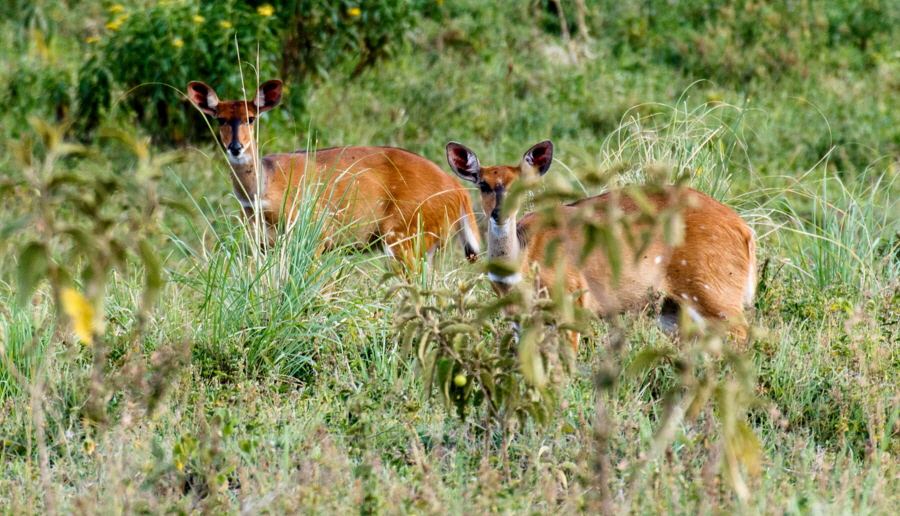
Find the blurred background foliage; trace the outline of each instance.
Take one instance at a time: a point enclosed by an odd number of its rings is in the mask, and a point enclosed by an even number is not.
[[[177,92],[191,79],[215,84],[229,99],[254,86],[255,78],[282,77],[288,86],[287,107],[305,125],[309,121],[307,104],[317,85],[357,79],[384,59],[412,55],[432,85],[435,78],[427,74],[436,59],[460,54],[461,63],[473,58],[509,68],[501,87],[516,98],[542,92],[535,82],[567,79],[594,85],[612,70],[639,72],[650,78],[672,74],[681,86],[698,79],[711,80],[720,88],[710,88],[713,100],[724,87],[751,97],[772,93],[758,90],[774,84],[803,91],[808,80],[882,72],[891,88],[900,84],[897,52],[891,45],[900,24],[900,4],[887,0],[844,1],[718,0],[707,2],[673,2],[669,0],[594,0],[509,2],[489,9],[473,8],[470,3],[433,0],[311,0],[202,2],[195,0],[113,2],[40,0],[33,2],[14,0],[1,7],[5,33],[14,35],[4,43],[8,78],[2,97],[19,111],[39,112],[60,120],[71,116],[78,120],[73,129],[88,140],[114,105],[160,144],[174,144],[209,136],[200,119]],[[592,113],[573,92],[559,91],[561,101],[583,112],[576,125],[565,124],[568,130],[592,129],[601,134],[616,126],[621,106],[603,106],[608,113]],[[554,70],[552,76],[522,76],[515,64],[534,70],[533,53],[537,52],[557,64],[578,64],[575,70]],[[404,91],[419,81],[392,68],[381,80],[402,83]],[[540,35],[563,36],[559,48]],[[821,144],[808,157],[824,154]]]
[[[738,464],[729,445],[759,435],[765,473],[747,480],[762,512],[804,511],[839,497],[833,512],[891,512],[900,489],[895,460],[878,459],[879,450],[898,454],[897,398],[900,381],[900,181],[900,50],[900,4],[891,0],[525,0],[511,3],[474,0],[311,0],[202,2],[198,0],[7,0],[0,7],[0,173],[0,382],[0,448],[11,473],[0,477],[0,492],[13,492],[13,512],[58,490],[85,511],[125,513],[118,501],[138,500],[147,513],[195,509],[201,497],[213,513],[233,502],[238,470],[248,498],[281,484],[301,493],[271,512],[311,512],[358,502],[343,486],[387,486],[365,492],[366,501],[399,513],[420,506],[574,512],[590,506],[599,470],[614,493],[627,486],[629,471],[644,471],[653,496],[633,498],[633,512],[676,512],[677,501],[699,512],[735,513],[740,507],[704,464]],[[508,440],[475,417],[474,373],[514,362],[491,346],[498,335],[448,299],[477,306],[494,300],[477,267],[463,266],[455,251],[442,254],[428,288],[408,288],[403,302],[385,299],[377,257],[335,253],[319,257],[316,224],[306,224],[294,243],[263,257],[246,240],[216,137],[180,92],[190,79],[207,81],[223,99],[236,99],[273,76],[286,80],[285,102],[262,119],[259,140],[267,153],[346,144],[392,145],[415,151],[442,165],[447,140],[464,141],[487,163],[515,163],[529,144],[552,137],[558,160],[542,185],[547,194],[569,199],[597,193],[604,184],[680,178],[736,208],[757,229],[761,278],[754,319],[764,328],[740,361],[711,349],[680,350],[656,330],[648,314],[625,319],[628,341],[613,353],[601,325],[594,345],[583,346],[571,376],[543,400],[521,376],[503,392],[510,412],[530,412],[543,431],[524,420]],[[57,298],[73,288],[106,324],[93,347],[77,345]],[[411,318],[405,330],[444,365],[418,370],[398,343],[395,314],[421,309],[441,316]],[[423,370],[447,388],[434,397],[473,417],[455,427],[422,385]],[[657,433],[669,407],[688,405],[699,392],[704,406],[667,434]],[[491,467],[481,467],[484,448],[506,448],[504,463],[516,465],[500,481]],[[447,359],[461,331],[438,324],[453,321],[473,326],[457,343],[490,352]],[[710,409],[729,397],[739,400],[737,417],[712,417]],[[592,424],[598,392],[609,404],[610,424]],[[43,446],[48,467],[36,474],[36,451]],[[164,407],[167,388],[177,397],[176,410]],[[665,448],[665,464],[644,453]],[[875,481],[884,496],[866,499]],[[538,363],[557,363],[542,349]],[[142,477],[144,490],[124,482]]]

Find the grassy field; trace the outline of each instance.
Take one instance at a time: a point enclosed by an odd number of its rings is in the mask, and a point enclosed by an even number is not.
[[[508,325],[490,307],[494,299],[481,262],[469,265],[454,245],[403,289],[382,254],[345,251],[316,254],[324,222],[309,202],[300,223],[268,254],[256,250],[231,191],[227,159],[178,91],[193,50],[188,35],[172,34],[173,77],[163,97],[187,122],[168,126],[133,109],[150,90],[111,80],[109,105],[93,128],[84,124],[87,96],[83,71],[102,45],[156,3],[46,0],[12,5],[1,23],[0,82],[0,245],[0,512],[7,514],[233,514],[572,514],[893,514],[900,505],[900,107],[899,9],[890,2],[714,2],[550,1],[495,6],[473,0],[421,2],[402,45],[389,58],[356,74],[342,68],[303,84],[286,83],[287,102],[261,119],[259,140],[265,153],[353,144],[394,145],[422,154],[448,171],[443,148],[452,139],[475,149],[483,164],[516,163],[531,145],[552,137],[556,160],[530,205],[594,195],[611,185],[682,180],[733,207],[757,232],[760,272],[749,343],[722,342],[714,335],[677,343],[656,328],[651,311],[593,323],[567,375],[562,373],[551,330],[544,341],[551,386],[538,390],[511,355]],[[502,415],[471,405],[463,419],[432,384],[398,319],[427,305],[440,321],[472,323],[463,360],[506,381]],[[278,72],[271,58],[243,45],[231,77],[187,77],[211,83],[223,99],[240,97],[235,78],[242,74],[249,90]],[[267,16],[254,2],[245,19]]]

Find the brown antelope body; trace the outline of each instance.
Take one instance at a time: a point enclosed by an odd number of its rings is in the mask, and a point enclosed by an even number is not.
[[[340,237],[363,247],[381,239],[387,252],[409,266],[425,251],[428,257],[456,231],[459,235],[467,258],[474,260],[479,252],[480,242],[469,195],[466,189],[432,162],[409,151],[388,147],[353,146],[267,155],[259,159],[253,134],[256,117],[279,104],[283,91],[282,81],[274,80],[262,84],[251,101],[220,101],[211,87],[199,82],[188,83],[188,97],[202,112],[216,118],[220,128],[220,137],[233,170],[232,179],[234,192],[249,219],[260,216],[264,219],[268,245],[274,242],[276,225],[286,216],[289,222],[295,219],[299,199],[307,185],[324,185],[320,195],[320,205],[335,217],[326,234],[327,242],[338,228],[344,228]]]
[[[538,279],[540,286],[548,287],[561,276],[567,293],[584,290],[577,303],[603,316],[644,308],[660,291],[666,295],[658,324],[667,331],[675,330],[679,310],[683,310],[699,324],[720,321],[740,336],[745,332],[744,305],[752,302],[756,281],[755,241],[752,230],[733,210],[699,191],[688,189],[640,187],[640,194],[657,214],[671,208],[681,208],[683,239],[679,245],[667,245],[662,231],[639,217],[642,207],[624,190],[609,192],[561,207],[556,227],[543,226],[534,212],[516,220],[516,212],[503,213],[503,199],[512,182],[523,176],[544,175],[552,162],[552,143],[544,140],[526,153],[520,166],[481,167],[474,152],[454,141],[447,145],[448,160],[455,174],[480,186],[485,214],[490,216],[487,250],[489,261],[510,263],[518,272],[502,276],[489,273],[494,291],[503,296],[520,282],[536,261],[541,266]],[[617,281],[613,278],[608,253],[598,248],[591,251],[583,262],[580,258],[586,241],[581,221],[604,222],[613,211],[633,222],[630,229],[632,236],[649,230],[651,237],[646,246],[625,237],[621,228],[613,234],[620,248],[621,268]],[[553,248],[559,249],[548,261],[547,252]]]

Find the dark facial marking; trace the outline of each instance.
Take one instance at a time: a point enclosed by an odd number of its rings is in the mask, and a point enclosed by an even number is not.
[[[502,207],[504,196],[505,198],[506,189],[504,185],[498,184],[494,189],[495,202],[495,206],[491,213],[491,218],[498,222],[500,218],[500,208]]]

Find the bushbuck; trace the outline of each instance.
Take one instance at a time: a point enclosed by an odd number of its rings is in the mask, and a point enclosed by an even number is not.
[[[584,291],[574,302],[604,317],[644,308],[662,293],[664,297],[658,321],[660,327],[670,332],[676,329],[680,310],[701,325],[720,323],[739,336],[745,335],[744,305],[752,303],[756,282],[755,235],[745,222],[730,208],[697,190],[670,185],[662,187],[636,186],[615,190],[560,207],[554,223],[548,224],[535,213],[530,213],[517,220],[517,206],[503,200],[513,183],[521,178],[536,178],[546,173],[552,162],[553,144],[547,139],[528,150],[519,166],[482,167],[476,155],[465,146],[451,141],[447,146],[447,157],[452,170],[461,178],[479,186],[485,215],[489,217],[487,252],[489,262],[507,264],[497,272],[489,272],[489,278],[496,293],[502,297],[521,282],[536,261],[540,266],[537,281],[539,288],[547,288],[560,279],[567,294]],[[609,229],[607,245],[588,248],[585,229],[588,224]],[[658,215],[663,213],[672,215],[668,230],[681,238],[668,238]],[[572,345],[577,345],[578,335],[574,333]]]
[[[425,253],[429,258],[454,232],[458,233],[466,257],[473,262],[480,251],[480,239],[467,190],[432,161],[408,151],[393,147],[351,146],[268,155],[259,158],[254,133],[258,116],[276,107],[282,99],[283,83],[279,80],[270,80],[260,85],[253,98],[248,101],[220,101],[212,87],[200,82],[189,82],[187,89],[187,97],[199,110],[217,120],[221,142],[231,163],[233,191],[248,218],[262,217],[266,233],[264,245],[270,245],[275,241],[277,225],[285,219],[294,222],[301,197],[309,184],[320,186],[319,203],[333,219],[328,225],[325,248],[329,246],[330,238],[338,232],[351,243],[365,246],[381,240],[387,253],[409,267]]]

